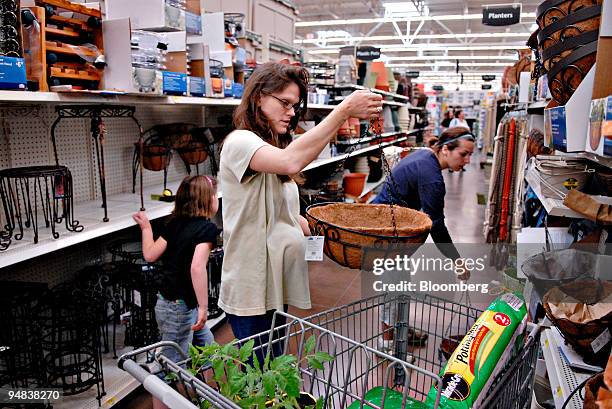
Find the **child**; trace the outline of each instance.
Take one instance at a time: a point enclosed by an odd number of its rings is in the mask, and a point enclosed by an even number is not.
[[[177,191],[174,209],[159,238],[154,241],[151,225],[144,211],[136,213],[133,218],[142,230],[142,248],[144,257],[147,262],[155,262],[161,258],[163,266],[163,276],[155,310],[157,323],[163,340],[176,342],[184,352],[188,354],[188,344],[193,340],[193,344],[201,346],[211,344],[214,340],[212,333],[205,325],[207,317],[208,299],[207,264],[210,252],[216,242],[217,228],[209,219],[218,211],[218,203],[215,180],[207,176],[188,176],[182,182]],[[182,360],[181,356],[172,348],[166,348],[162,353],[175,362]]]

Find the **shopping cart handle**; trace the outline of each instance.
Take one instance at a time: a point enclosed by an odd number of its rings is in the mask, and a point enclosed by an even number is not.
[[[144,353],[146,353],[162,347],[173,348],[177,351],[182,358],[182,360],[186,360],[188,357],[185,353],[180,347],[177,343],[170,341],[161,341],[156,343],[140,348],[124,354],[119,357],[118,362],[118,366],[120,369],[124,369],[125,361],[130,360],[135,360],[135,357]]]
[[[130,359],[125,359],[122,364],[122,369],[128,372],[140,382],[149,393],[164,403],[168,408],[177,409],[194,409],[194,404],[178,393],[158,377],[150,373],[143,368],[136,362]]]

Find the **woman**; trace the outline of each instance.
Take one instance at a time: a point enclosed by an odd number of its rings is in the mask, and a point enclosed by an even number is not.
[[[224,141],[220,159],[220,181],[223,191],[224,257],[219,305],[226,312],[235,337],[245,338],[271,328],[274,310],[284,310],[288,304],[303,309],[311,309],[307,265],[305,258],[304,235],[309,234],[308,223],[299,214],[299,198],[297,185],[293,178],[325,149],[340,127],[350,117],[365,119],[379,116],[382,110],[382,96],[366,91],[357,91],[349,96],[315,127],[292,142],[291,132],[295,129],[299,116],[306,110],[308,75],[304,68],[274,63],[268,63],[257,69],[248,80],[241,103],[234,113],[234,130]]]
[[[465,115],[463,111],[459,110],[455,112],[455,118],[453,118],[450,122],[449,128],[458,127],[462,127],[470,131],[470,127],[465,119]]]
[[[444,222],[444,208],[445,184],[442,174],[443,169],[460,170],[469,163],[474,149],[474,136],[466,129],[458,127],[448,129],[442,133],[439,139],[433,138],[429,141],[430,148],[418,150],[410,154],[393,168],[392,175],[397,187],[397,192],[392,181],[388,177],[382,188],[380,194],[374,199],[373,203],[387,204],[392,203],[423,211],[431,218],[433,225],[430,233],[435,243],[453,243]],[[453,259],[460,258],[456,248],[452,245],[439,246],[444,255]]]
[[[441,135],[439,139],[435,137],[429,140],[430,147],[413,152],[395,166],[391,172],[393,180],[388,177],[382,187],[380,194],[374,199],[372,203],[385,204],[396,204],[425,212],[432,219],[432,228],[430,233],[439,250],[448,258],[455,260],[461,258],[453,243],[444,221],[444,199],[446,191],[442,171],[446,169],[458,171],[468,164],[474,149],[474,136],[467,130],[461,127],[446,129]],[[383,334],[378,343],[380,349],[388,353],[392,352],[393,332],[393,325],[396,312],[393,308],[384,310],[382,326]],[[419,346],[423,345],[428,335],[408,328],[408,340],[411,344]],[[464,280],[469,278],[469,271],[457,277]]]
[[[445,112],[443,120],[441,122],[441,128],[443,128],[443,130],[450,127],[450,124],[451,122],[454,118],[454,114],[452,110],[453,109],[449,109]]]

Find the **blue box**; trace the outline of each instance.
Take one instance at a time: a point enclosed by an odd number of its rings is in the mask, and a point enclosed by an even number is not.
[[[602,136],[604,139],[604,152],[603,152],[605,156],[612,156],[612,96],[607,96],[606,107],[604,121],[602,125]]]
[[[25,90],[27,87],[27,83],[25,61],[23,58],[0,56],[0,89],[19,90]]]
[[[185,11],[185,25],[187,33],[193,35],[202,35],[202,20],[201,16],[187,11]]]
[[[187,74],[182,73],[163,71],[163,93],[169,95],[176,95],[183,96],[187,95],[187,89],[188,91],[187,82]]]
[[[234,89],[233,87],[234,81],[231,80],[226,78],[223,82],[224,88],[224,96],[227,97],[233,97],[234,95]]]
[[[567,152],[567,148],[566,113],[565,106],[560,106],[545,110],[545,134],[551,138],[554,149]]]
[[[205,85],[204,78],[200,77],[189,77],[189,94],[190,96],[201,97],[205,96]]]
[[[242,98],[244,88],[243,84],[239,83],[234,83],[233,86],[233,97],[238,99]]]

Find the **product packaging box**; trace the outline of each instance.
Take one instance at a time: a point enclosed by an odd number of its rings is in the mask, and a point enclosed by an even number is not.
[[[11,90],[25,90],[27,86],[26,69],[24,58],[0,56],[0,89]]]
[[[190,96],[199,97],[204,97],[205,95],[205,91],[204,78],[200,77],[189,77],[189,94]]]
[[[106,19],[110,20],[115,19],[130,18],[132,23],[132,29],[139,29],[155,31],[185,31],[185,11],[167,4],[165,0],[106,0]]]
[[[167,34],[168,46],[166,58],[166,70],[172,72],[178,72],[187,74],[187,55],[186,36],[186,32],[183,31],[179,32],[172,32]]]
[[[602,139],[604,139],[603,155],[612,157],[612,96],[608,96],[606,99],[605,108],[605,115],[604,120],[602,126]]]
[[[598,99],[595,99],[591,101],[590,109],[588,134],[586,144],[586,151],[602,155],[604,154],[604,139],[602,136],[603,126],[606,110],[606,98],[602,98]]]
[[[186,96],[188,89],[187,79],[187,75],[183,73],[164,71],[163,74],[163,94],[169,95]]]
[[[201,16],[187,11],[185,14],[185,22],[186,32],[190,35],[202,36],[202,20]]]

